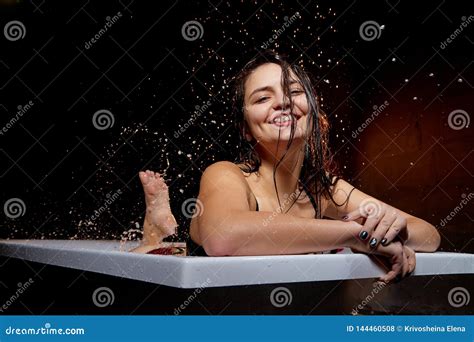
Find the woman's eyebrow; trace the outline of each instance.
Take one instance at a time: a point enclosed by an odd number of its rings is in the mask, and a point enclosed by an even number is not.
[[[253,91],[249,96],[250,99],[255,93],[257,93],[263,91],[271,91],[274,89],[270,86],[264,86],[259,88],[258,88]],[[289,85],[297,84],[301,85],[300,81],[292,80]]]
[[[296,80],[292,80],[289,84],[290,86],[294,84],[302,85],[301,82]]]
[[[265,87],[261,87],[254,90],[249,96],[249,98],[253,96],[254,94],[259,92],[264,91],[272,90],[273,88],[270,86],[263,86]]]

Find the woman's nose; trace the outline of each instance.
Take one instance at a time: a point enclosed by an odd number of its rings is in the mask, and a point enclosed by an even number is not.
[[[290,108],[290,103],[289,99],[285,96],[278,96],[280,97],[275,97],[275,99],[273,105],[273,109],[275,110],[279,110],[284,111]]]

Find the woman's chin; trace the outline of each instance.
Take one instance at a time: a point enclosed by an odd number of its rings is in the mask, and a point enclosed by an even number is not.
[[[291,137],[291,132],[289,128],[288,130],[284,130],[272,134],[271,139],[273,143],[282,142],[287,142],[289,141]],[[300,132],[296,131],[293,136],[292,139],[293,141],[304,140],[306,135]]]
[[[278,149],[286,149],[287,145],[290,140],[290,134],[283,134],[278,137],[278,135],[270,137],[269,137],[263,141],[262,139],[260,142],[263,145],[268,146],[267,149],[273,149],[273,147],[278,146]],[[297,145],[302,145],[304,144],[306,140],[305,136],[297,134],[295,134],[291,140],[291,146],[293,147]]]

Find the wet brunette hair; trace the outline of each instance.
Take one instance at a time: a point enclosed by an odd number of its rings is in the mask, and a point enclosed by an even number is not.
[[[246,134],[250,134],[244,115],[245,109],[245,82],[253,71],[260,66],[267,63],[274,63],[280,66],[282,70],[282,77],[281,84],[290,109],[290,115],[292,115],[294,106],[290,88],[291,82],[296,81],[303,87],[309,107],[307,118],[307,129],[304,150],[304,159],[299,179],[299,193],[293,204],[297,201],[302,192],[302,188],[306,190],[309,195],[316,199],[317,209],[317,218],[321,218],[321,194],[330,199],[338,206],[345,205],[334,202],[331,188],[340,177],[331,176],[337,171],[328,147],[328,136],[329,124],[326,115],[320,110],[316,92],[308,75],[300,66],[294,64],[290,65],[283,56],[270,50],[265,50],[249,61],[235,78],[234,83],[235,89],[232,108],[234,120],[240,133],[238,144],[239,154],[235,162],[242,164],[241,170],[247,173],[258,172],[262,160],[255,149],[256,141],[253,137],[251,141],[246,140]],[[286,155],[293,140],[296,127],[296,120],[291,120],[291,126],[290,137],[285,152],[280,160],[274,165],[273,174],[273,180],[280,207],[281,205],[277,187],[275,174],[277,169]],[[296,78],[291,75],[292,71]]]

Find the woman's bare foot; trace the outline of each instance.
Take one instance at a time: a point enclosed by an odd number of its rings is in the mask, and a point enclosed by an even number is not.
[[[131,251],[142,253],[146,253],[150,250],[156,249],[162,244],[162,240],[167,237],[176,233],[177,223],[171,211],[169,200],[168,188],[162,177],[157,173],[148,170],[139,172],[139,176],[142,183],[145,195],[146,208],[146,212],[144,224],[143,239],[143,245]]]

